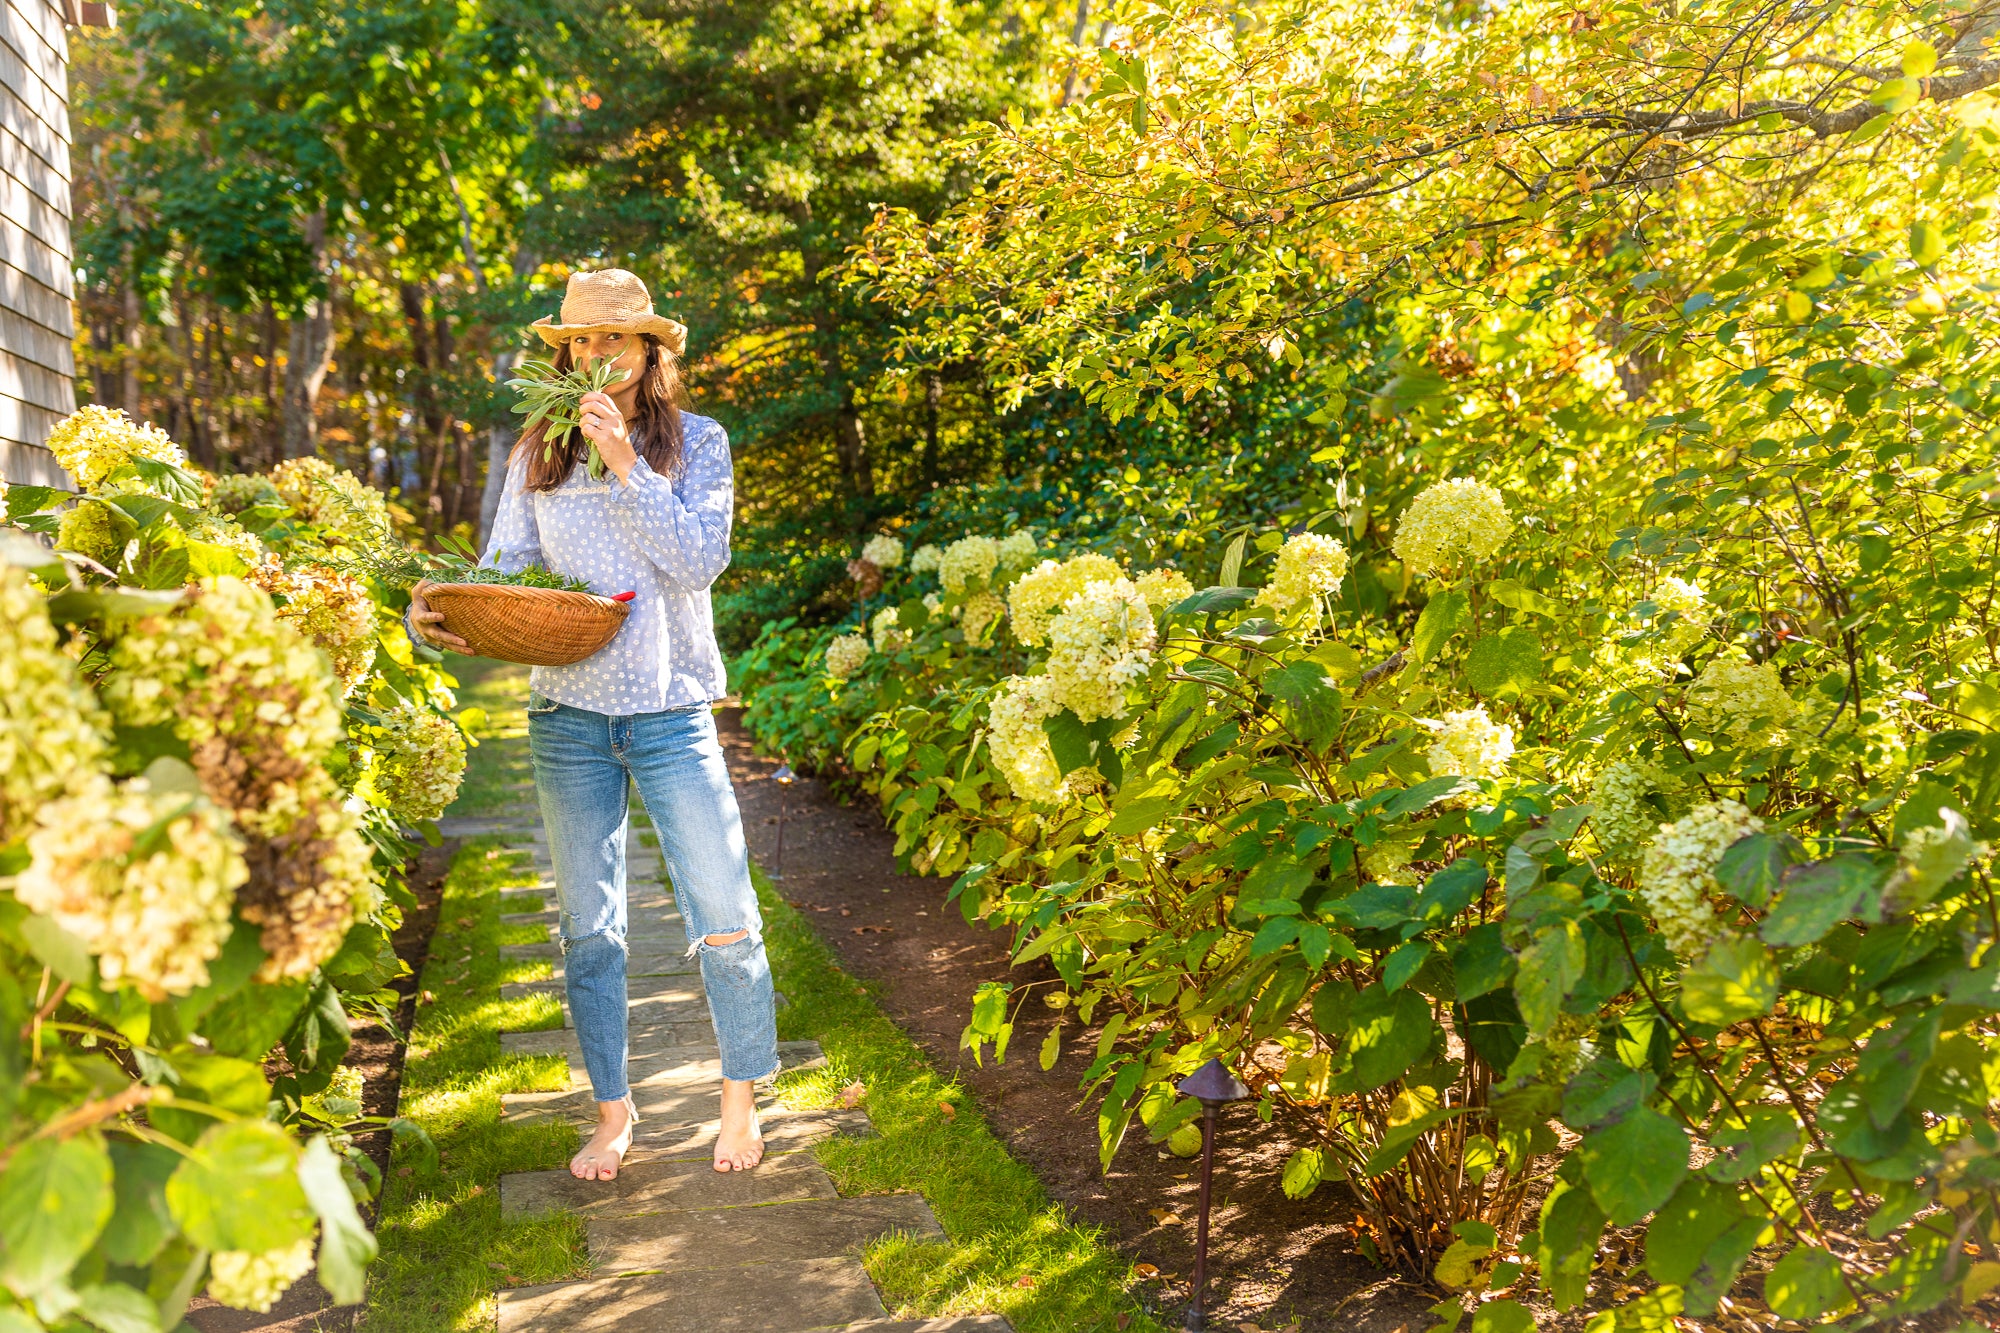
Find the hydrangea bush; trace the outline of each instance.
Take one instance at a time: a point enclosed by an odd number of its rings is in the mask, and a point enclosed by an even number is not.
[[[85,407],[55,430],[52,445],[85,494],[16,485],[5,493],[7,529],[0,532],[0,1327],[173,1329],[194,1293],[260,1312],[309,1271],[341,1302],[357,1302],[374,1243],[358,1213],[378,1181],[352,1135],[363,1127],[358,1078],[340,1076],[353,1013],[392,1023],[401,963],[390,939],[412,899],[401,878],[414,833],[454,798],[466,752],[447,675],[401,631],[397,593],[326,566],[329,551],[354,549],[353,512],[387,513],[382,496],[317,459],[288,462],[272,478],[209,478],[191,469],[165,434],[104,407]]]
[[[856,613],[908,636],[895,654],[855,654],[833,681],[813,660],[830,632],[779,623],[737,664],[749,724],[765,743],[853,782],[878,800],[910,869],[949,878],[952,900],[1057,979],[981,988],[963,1040],[981,1058],[1007,1058],[1017,1007],[1052,989],[1066,996],[1041,1063],[1089,1029],[1095,1057],[1087,1075],[1105,1162],[1132,1133],[1166,1144],[1199,1113],[1173,1085],[1211,1056],[1226,1060],[1302,1146],[1281,1169],[1289,1194],[1324,1198],[1362,1251],[1458,1293],[1436,1309],[1440,1328],[1528,1328],[1528,1298],[1560,1312],[1590,1302],[1592,1333],[1632,1333],[1761,1303],[1760,1320],[1884,1322],[1925,1312],[1952,1328],[2000,1286],[2000,930],[1990,872],[2000,813],[2000,654],[1991,624],[2000,505],[1991,422],[2000,406],[2000,318],[1981,276],[1992,246],[1970,222],[1956,257],[1934,223],[1804,239],[1768,217],[1736,219],[1709,238],[1667,304],[1635,295],[1620,316],[1642,327],[1655,375],[1640,406],[1613,376],[1576,373],[1576,315],[1534,310],[1546,270],[1499,274],[1487,313],[1453,312],[1470,370],[1451,383],[1413,367],[1440,338],[1436,300],[1403,305],[1375,400],[1331,417],[1324,479],[1289,497],[1216,483],[1216,497],[1115,495],[1127,516],[1012,567],[986,533],[925,546]],[[1007,602],[1000,629],[972,634],[967,608],[994,594]]]

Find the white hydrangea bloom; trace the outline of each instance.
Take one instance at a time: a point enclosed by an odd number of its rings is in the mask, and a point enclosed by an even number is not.
[[[1082,553],[1061,561],[1046,559],[1015,581],[1008,590],[1007,599],[1011,627],[1016,639],[1025,645],[1038,646],[1046,644],[1050,621],[1069,598],[1093,581],[1117,579],[1124,573],[1115,561],[1098,553]]]
[[[1673,576],[1664,576],[1652,595],[1652,601],[1662,610],[1676,613],[1680,619],[1668,635],[1669,654],[1677,656],[1702,637],[1712,611],[1703,589],[1696,584]]]
[[[867,636],[857,633],[848,633],[835,638],[825,650],[825,664],[827,672],[836,679],[847,679],[860,670],[871,653],[871,645]]]
[[[1127,710],[1126,693],[1149,671],[1158,634],[1152,610],[1131,580],[1119,578],[1091,583],[1070,597],[1049,629],[1050,655],[1046,666],[1054,697],[1086,723],[1109,717],[1122,717]]]
[[[347,471],[316,457],[304,457],[284,461],[270,470],[269,480],[280,496],[300,517],[319,527],[334,541],[365,549],[394,539],[385,495]]]
[[[968,643],[982,643],[989,628],[1000,621],[1006,610],[1006,604],[999,595],[991,592],[981,592],[968,599],[959,609],[962,630]]]
[[[466,768],[466,741],[460,728],[447,717],[404,700],[384,717],[386,733],[376,748],[370,779],[398,820],[409,824],[437,819],[455,798]]]
[[[80,683],[72,660],[63,653],[44,601],[21,569],[0,564],[0,843],[11,842],[26,832],[45,803],[95,787],[103,762],[109,721],[90,692]]]
[[[1683,957],[1698,954],[1726,931],[1709,902],[1711,896],[1723,892],[1713,873],[1726,849],[1741,838],[1763,830],[1765,823],[1734,799],[1701,804],[1683,818],[1661,828],[1645,852],[1639,875],[1639,891],[1670,946]]]
[[[1497,777],[1504,773],[1514,752],[1514,732],[1510,725],[1492,722],[1483,705],[1447,713],[1443,720],[1419,719],[1419,724],[1433,732],[1434,740],[1426,753],[1432,774],[1482,778]]]
[[[276,607],[277,617],[290,623],[327,654],[344,694],[350,694],[373,670],[376,646],[376,606],[366,585],[354,577],[323,565],[309,564],[288,568],[272,557],[247,572],[248,580],[284,603]]]
[[[879,534],[870,538],[862,547],[861,558],[875,565],[878,569],[887,570],[899,567],[903,562],[905,548],[901,540],[886,534]]]
[[[110,475],[138,457],[180,466],[186,463],[184,452],[164,431],[150,423],[135,423],[121,410],[92,403],[78,409],[53,428],[45,444],[86,493],[94,492]]]
[[[186,994],[209,981],[207,963],[218,955],[231,930],[232,894],[249,877],[240,842],[225,817],[205,800],[180,793],[154,791],[145,778],[135,778],[117,788],[102,780],[96,790],[45,804],[27,841],[31,862],[15,882],[17,900],[79,938],[96,958],[107,985],[130,984],[151,1002]]]
[[[1671,794],[1674,784],[1662,768],[1649,761],[1623,756],[1609,763],[1598,776],[1592,791],[1592,821],[1599,843],[1607,853],[1617,856],[1630,855],[1641,849],[1665,820],[1659,803]]]
[[[1273,576],[1256,597],[1256,603],[1280,614],[1304,607],[1317,607],[1318,599],[1337,590],[1349,566],[1348,551],[1337,539],[1317,533],[1305,532],[1288,537],[1280,548]]]
[[[1049,803],[1061,798],[1065,789],[1064,781],[1042,723],[1062,709],[1052,697],[1049,676],[1013,677],[1003,683],[989,707],[987,743],[995,764],[1015,795],[1033,803]]]
[[[1394,553],[1418,574],[1431,575],[1488,559],[1504,542],[1514,526],[1499,490],[1490,485],[1468,477],[1438,482],[1418,495],[1400,517],[1393,542]]]
[[[266,1252],[222,1251],[211,1256],[207,1294],[219,1304],[232,1308],[263,1313],[271,1310],[292,1284],[312,1270],[314,1263],[313,1239],[309,1236],[293,1245]]]
[[[940,582],[947,593],[963,594],[971,582],[990,579],[999,561],[999,544],[991,538],[976,535],[963,538],[944,549],[939,561]]]
[[[1015,567],[1024,567],[1033,561],[1038,548],[1036,538],[1031,530],[1021,529],[1010,533],[998,541],[998,552],[1001,563]]]
[[[911,557],[909,566],[911,574],[918,574],[938,571],[943,550],[937,544],[925,543],[916,548]]]
[[[900,610],[895,607],[886,607],[876,613],[871,620],[870,627],[875,651],[885,654],[892,654],[909,645],[910,637],[900,626]]]
[[[1754,664],[1740,658],[1720,657],[1710,662],[1687,691],[1687,711],[1698,728],[1737,745],[1760,739],[1789,722],[1798,707],[1785,690],[1777,670],[1768,663]]]
[[[1140,573],[1134,581],[1141,595],[1156,614],[1162,613],[1194,594],[1195,590],[1190,580],[1178,570],[1171,567],[1162,567]]]

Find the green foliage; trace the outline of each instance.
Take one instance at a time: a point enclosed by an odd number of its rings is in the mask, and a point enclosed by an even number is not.
[[[451,679],[413,654],[387,589],[338,578],[325,562],[348,539],[339,509],[300,512],[279,501],[226,511],[197,472],[130,450],[159,443],[98,408],[61,445],[92,479],[89,496],[16,487],[0,539],[0,581],[10,621],[0,654],[18,689],[1,719],[11,740],[0,799],[0,1289],[0,1318],[33,1329],[88,1323],[109,1333],[172,1328],[203,1284],[237,1302],[273,1299],[316,1259],[321,1283],[340,1302],[359,1302],[375,1244],[356,1207],[375,1193],[380,1177],[354,1136],[395,1122],[366,1115],[340,1071],[355,1014],[391,1024],[394,979],[407,971],[388,943],[410,898],[402,878],[412,834],[368,776],[385,713],[452,707]],[[120,541],[100,559],[69,548],[55,510],[115,513]],[[223,1274],[270,1272],[248,1288]],[[157,699],[164,722],[132,711]],[[53,554],[25,534],[57,534]]]
[[[1645,1329],[1762,1294],[1787,1319],[1952,1310],[1986,1291],[1945,1236],[1993,1236],[1996,1036],[1990,848],[1999,783],[2000,665],[1986,622],[2000,522],[1990,420],[2000,401],[2000,331],[1979,281],[1994,246],[1983,181],[1997,137],[1970,113],[1912,121],[1894,143],[1915,184],[1890,199],[1839,157],[1814,181],[1694,200],[1659,187],[1645,232],[1567,220],[1505,258],[1421,271],[1381,297],[1366,344],[1309,326],[1284,341],[1300,363],[1264,376],[1344,386],[1310,466],[1182,506],[1176,469],[1087,493],[1052,555],[1092,544],[1137,570],[1178,557],[1216,585],[1158,614],[1102,740],[1060,707],[1045,725],[1058,788],[1017,783],[1002,701],[1029,687],[1067,690],[1058,654],[962,629],[968,597],[945,593],[905,643],[834,681],[819,668],[827,632],[775,624],[739,664],[752,727],[793,760],[841,771],[879,801],[911,869],[956,877],[953,900],[1056,968],[1079,1020],[1109,1022],[1086,1080],[1107,1154],[1179,1077],[1220,1055],[1311,1145],[1282,1168],[1289,1193],[1344,1179],[1385,1259],[1483,1293],[1528,1270],[1560,1309],[1590,1297],[1605,1226],[1640,1227],[1655,1289],[1599,1319]],[[1104,401],[1171,405],[1133,361],[1088,363],[1093,350],[1182,338],[1187,377],[1245,327],[1181,306],[1156,326],[1076,331],[1043,359],[961,322],[957,352],[1022,358],[1023,384],[1082,365]],[[1429,578],[1398,560],[1393,531],[1416,493],[1461,475],[1497,486],[1516,522],[1494,555]],[[1269,563],[1301,527],[1348,543],[1347,577],[1322,605],[1271,602]],[[997,1056],[1015,996],[984,993],[966,1043]],[[1100,224],[1046,195],[1055,229],[992,236],[1005,249]],[[1112,70],[1077,124],[1133,106],[1130,77]],[[1495,1299],[1463,1307],[1477,1327],[1527,1327],[1524,1307]],[[932,585],[898,572],[860,610],[905,604]],[[927,281],[930,259],[877,255],[890,285]],[[1861,1218],[1898,1256],[1842,1244]],[[1233,471],[1297,461],[1246,443]],[[1159,117],[1208,114],[1185,83]],[[1223,240],[1201,261],[1248,284],[1255,265],[1222,265]],[[999,526],[972,504],[955,536]],[[1811,1202],[1822,1193],[1855,1210],[1832,1222]],[[1825,205],[1806,225],[1787,187]],[[1007,274],[1017,300],[1038,276]]]

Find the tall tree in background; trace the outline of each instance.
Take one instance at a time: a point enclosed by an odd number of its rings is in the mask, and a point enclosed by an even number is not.
[[[360,445],[359,466],[383,437],[411,444],[401,480],[416,479],[433,522],[464,518],[479,482],[461,379],[485,379],[460,333],[479,332],[487,256],[508,254],[514,221],[532,193],[516,172],[540,100],[538,75],[514,31],[478,5],[422,0],[326,7],[281,0],[227,8],[175,0],[146,0],[123,11],[122,31],[82,45],[77,71],[80,142],[89,160],[78,184],[88,367],[123,380],[127,405],[163,419],[206,463],[257,462],[314,451],[325,423],[333,445]],[[344,359],[335,411],[321,401],[322,383]],[[162,344],[150,359],[134,356],[149,340]]]
[[[1045,14],[951,0],[657,0],[606,6],[551,0],[537,11],[548,28],[541,48],[559,61],[568,101],[542,143],[573,183],[537,210],[547,252],[628,263],[665,284],[657,299],[685,314],[708,357],[702,382],[740,439],[742,481],[762,505],[795,513],[831,505],[849,531],[886,502],[883,494],[940,469],[938,415],[952,413],[942,377],[903,383],[889,376],[895,312],[844,288],[832,277],[881,207],[933,213],[969,189],[950,143],[973,126],[1037,96],[1027,75]],[[964,410],[985,412],[975,393]]]

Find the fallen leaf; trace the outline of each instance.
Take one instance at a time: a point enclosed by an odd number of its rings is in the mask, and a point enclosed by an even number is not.
[[[436,1002],[437,996],[433,991],[426,989],[421,994],[419,1002],[422,1004],[431,1004]]]
[[[1031,1288],[1035,1286],[1035,1281],[1033,1277],[1028,1275],[1023,1275],[1015,1281],[1014,1286],[1021,1288]]]
[[[940,1112],[950,1121],[954,1121],[957,1113],[956,1106],[946,1101],[940,1101],[938,1105]]]
[[[840,916],[851,916],[852,912],[850,908],[842,907],[839,911]]]
[[[1150,1214],[1159,1226],[1174,1225],[1180,1222],[1178,1215],[1173,1210],[1165,1208],[1155,1208],[1150,1210]]]
[[[1128,1327],[1131,1321],[1131,1316],[1127,1313],[1121,1312],[1115,1316],[1115,1327],[1121,1331]]]
[[[1238,1333],[1264,1333],[1259,1325],[1249,1322],[1242,1322],[1237,1325]]]
[[[866,1091],[865,1085],[860,1081],[854,1081],[842,1089],[837,1098],[837,1105],[844,1109],[853,1109],[865,1095]]]
[[[474,1184],[470,1189],[469,1193],[474,1196],[483,1195],[483,1185]]]
[[[1134,1273],[1142,1279],[1149,1280],[1159,1277],[1160,1269],[1156,1265],[1141,1262],[1134,1265]]]

